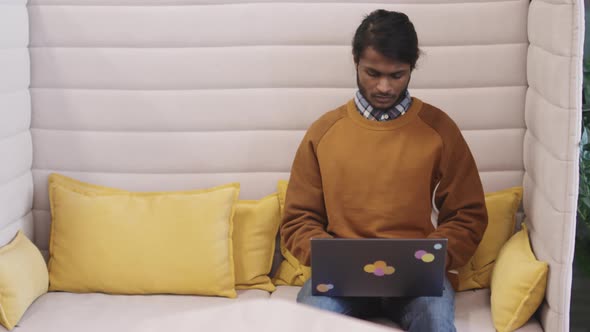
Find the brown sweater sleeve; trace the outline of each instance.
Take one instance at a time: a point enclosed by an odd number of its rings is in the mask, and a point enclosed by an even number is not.
[[[310,238],[326,238],[333,237],[326,231],[327,221],[321,175],[316,153],[317,144],[321,133],[321,123],[317,123],[310,128],[303,139],[296,153],[292,167],[285,202],[284,214],[280,231],[282,241],[291,254],[306,266],[310,266]]]
[[[442,157],[440,181],[434,199],[439,210],[438,227],[434,232],[430,234],[428,238],[448,238],[448,252],[446,266],[448,271],[465,265],[474,253],[480,241],[487,226],[488,217],[482,185],[475,162],[466,142],[460,132],[456,133],[453,143],[449,144]]]

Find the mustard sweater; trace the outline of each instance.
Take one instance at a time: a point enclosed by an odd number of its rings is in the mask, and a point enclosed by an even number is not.
[[[482,237],[487,225],[487,213],[482,186],[474,159],[457,125],[442,111],[413,97],[412,106],[404,115],[392,121],[382,122],[367,120],[357,111],[353,100],[323,116],[311,125],[298,148],[292,167],[286,198],[284,216],[281,227],[281,237],[288,250],[304,265],[310,265],[310,239],[331,237],[350,238],[448,238],[447,270],[463,266],[473,254]],[[438,220],[432,221],[433,202],[439,210]]]

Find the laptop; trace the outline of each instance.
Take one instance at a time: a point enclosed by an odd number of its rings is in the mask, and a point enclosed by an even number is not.
[[[326,296],[367,297],[391,297],[442,296],[445,273],[445,261],[447,246],[447,239],[311,239],[312,294]]]

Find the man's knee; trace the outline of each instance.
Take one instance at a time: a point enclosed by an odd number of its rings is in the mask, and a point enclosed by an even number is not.
[[[454,322],[454,300],[447,297],[422,297],[414,300],[404,309],[404,316],[402,319],[402,326],[408,330],[413,331],[428,331],[432,328],[438,331],[455,331]]]

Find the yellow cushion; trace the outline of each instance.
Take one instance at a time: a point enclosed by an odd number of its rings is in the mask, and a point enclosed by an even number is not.
[[[21,232],[19,231],[13,241],[0,249],[0,324],[10,330],[14,328],[30,305],[40,296],[46,293],[48,289],[48,274],[47,267],[43,258],[37,247]]]
[[[276,289],[268,275],[270,273],[275,247],[275,239],[280,222],[278,194],[274,193],[258,201],[250,201],[242,200],[237,203],[234,221],[234,230],[233,235],[236,289],[259,289],[271,292]]]
[[[115,294],[149,294],[160,293],[210,295],[236,297],[232,241],[232,220],[239,191],[239,184],[235,183],[204,190],[169,192],[136,193],[87,184],[53,173],[49,178],[49,190],[52,216],[49,269],[49,289],[73,292],[101,292]]]
[[[284,210],[286,194],[287,189],[288,185],[288,181],[286,180],[279,180],[277,184],[277,192],[279,200],[280,206],[279,204],[280,211],[280,215],[283,216],[284,214]]]
[[[489,193],[485,195],[485,200],[488,213],[488,225],[484,234],[483,238],[470,261],[464,266],[458,269],[458,284],[457,291],[479,288],[486,288],[490,286],[491,274],[496,259],[502,247],[514,232],[516,220],[516,216],[522,197],[522,187],[515,187],[500,191]]]
[[[493,271],[491,283],[491,306],[494,325],[499,332],[514,331],[526,323],[541,303],[544,297],[547,282],[548,264],[537,260],[530,246],[527,227],[523,222],[522,230],[513,235],[500,251]]]
[[[233,233],[232,237],[235,272],[235,279],[236,289],[261,289],[271,292],[276,289],[268,275],[270,273],[275,246],[275,238],[280,222],[278,194],[274,193],[258,201],[252,200],[241,200],[237,202],[233,222]],[[54,173],[53,177],[65,182],[72,186],[95,192],[125,192],[120,190],[82,182]]]

